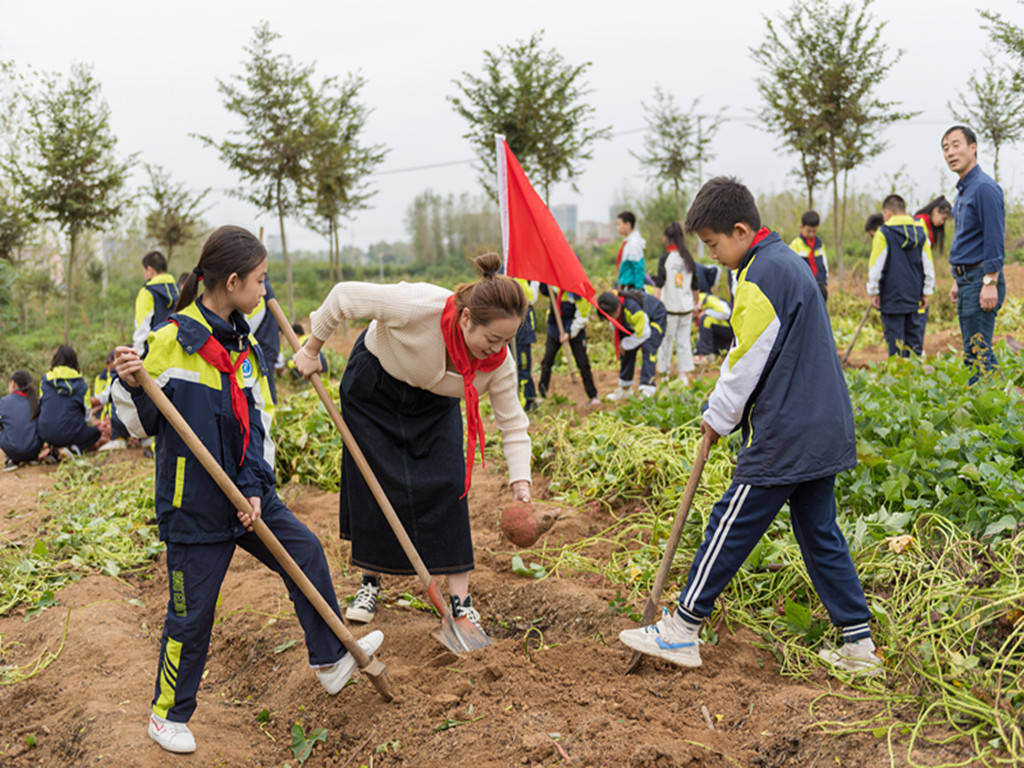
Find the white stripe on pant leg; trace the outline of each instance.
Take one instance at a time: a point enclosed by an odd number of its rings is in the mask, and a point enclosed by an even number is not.
[[[683,606],[693,612],[695,602],[706,583],[708,574],[721,549],[735,519],[739,513],[750,489],[750,485],[739,485],[737,490],[725,514],[720,521],[694,579],[683,600]]]

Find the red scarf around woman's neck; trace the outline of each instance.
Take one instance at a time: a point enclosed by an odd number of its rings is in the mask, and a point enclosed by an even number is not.
[[[459,324],[459,311],[453,295],[448,298],[441,316],[441,328],[446,349],[454,364],[457,372],[463,377],[467,423],[467,446],[465,490],[461,498],[465,497],[470,487],[477,441],[479,440],[481,458],[483,462],[485,435],[479,413],[479,396],[473,382],[476,371],[490,372],[499,367],[504,361],[507,355],[507,348],[502,348],[500,352],[483,359],[474,358],[469,352]]]

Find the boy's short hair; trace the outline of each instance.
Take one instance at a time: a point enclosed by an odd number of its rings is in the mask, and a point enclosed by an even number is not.
[[[685,223],[686,232],[691,233],[706,228],[720,234],[730,235],[737,223],[745,223],[756,232],[761,228],[761,219],[753,196],[747,187],[734,177],[719,176],[711,179],[700,189],[689,209]]]
[[[873,213],[868,216],[865,222],[865,226],[864,230],[866,233],[870,233],[880,228],[884,223],[884,216],[880,213]]]
[[[600,294],[597,299],[597,304],[600,310],[607,315],[613,317],[617,317],[621,305],[618,297],[614,292],[606,291]]]
[[[814,210],[808,210],[803,213],[801,217],[801,226],[818,227],[820,226],[820,218],[818,213]]]
[[[159,250],[153,250],[144,255],[141,261],[143,267],[149,267],[160,273],[165,273],[168,267],[166,258]]]
[[[621,212],[616,217],[628,224],[635,229],[636,220],[636,216],[630,211],[626,210]]]
[[[298,336],[302,336],[305,332],[303,327],[301,323],[292,323],[291,327],[294,333]]]
[[[904,199],[897,194],[894,193],[889,195],[883,200],[882,207],[883,210],[895,214],[906,214],[906,203]]]
[[[945,131],[940,142],[945,140],[951,133],[958,130],[962,132],[968,144],[977,144],[977,138],[975,132],[970,128],[964,125],[954,125]]]

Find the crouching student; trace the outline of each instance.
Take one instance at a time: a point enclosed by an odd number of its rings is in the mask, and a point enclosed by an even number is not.
[[[8,394],[0,399],[0,448],[6,457],[4,469],[14,469],[20,463],[35,461],[39,456],[43,443],[38,433],[39,398],[31,374],[22,370],[17,370],[12,373],[8,385]]]
[[[851,672],[876,672],[880,667],[869,627],[871,615],[845,539],[836,522],[834,475],[857,464],[853,416],[827,313],[815,280],[799,257],[776,234],[761,226],[759,212],[749,190],[733,178],[718,177],[708,182],[697,195],[686,217],[687,231],[695,231],[724,266],[739,270],[733,324],[738,341],[727,357],[704,414],[701,431],[712,443],[740,427],[742,439],[731,486],[711,511],[704,539],[696,554],[676,609],[652,625],[621,632],[620,640],[632,649],[687,667],[701,666],[697,628],[784,504],[788,502],[795,535],[815,589],[845,641],[839,651],[828,649],[819,654],[827,663]]]
[[[241,547],[282,576],[305,636],[309,664],[329,695],[340,691],[356,667],[355,661],[254,532],[251,523],[261,517],[335,612],[340,615],[325,555],[318,538],[297,519],[275,493],[274,446],[267,432],[271,407],[268,366],[244,318],[262,297],[267,266],[266,250],[256,237],[239,227],[221,227],[211,234],[167,324],[148,336],[148,352],[143,360],[132,347],[117,348],[117,380],[112,387],[117,410],[134,436],[156,435],[156,512],[160,538],[166,542],[169,595],[147,734],[168,752],[195,752],[195,740],[187,724],[197,706],[196,696],[205,664],[218,594],[236,546]],[[137,382],[135,374],[144,366],[252,505],[248,513],[238,512]],[[375,631],[358,641],[367,653],[374,653],[383,638]],[[204,292],[196,299],[199,279],[204,283]]]
[[[732,344],[734,336],[730,320],[732,309],[727,301],[713,294],[707,293],[698,293],[698,336],[696,348],[697,353],[700,357],[721,355],[728,351]]]
[[[103,444],[105,440],[100,429],[89,421],[89,387],[80,371],[77,355],[70,345],[60,345],[51,360],[51,368],[43,377],[38,423],[39,437],[48,443],[63,457],[75,455]]]
[[[657,298],[647,293],[628,291],[611,292],[607,291],[598,296],[598,307],[609,317],[617,321],[628,333],[624,336],[618,327],[614,328],[616,352],[620,362],[619,379],[619,388],[607,396],[608,400],[616,401],[631,397],[638,349],[641,354],[641,367],[638,391],[641,397],[648,397],[654,394],[656,387],[655,379],[658,351],[663,339],[667,316],[665,305]]]
[[[581,381],[591,405],[599,404],[597,389],[594,381],[586,345],[586,324],[591,308],[591,304],[575,293],[563,291],[557,287],[540,284],[539,292],[549,298],[549,307],[546,328],[546,343],[541,365],[539,384],[539,393],[542,398],[547,396],[553,366],[563,343],[568,342],[579,372]],[[556,303],[560,309],[563,332],[560,337],[554,313]]]
[[[129,435],[126,428],[117,416],[111,400],[111,386],[116,377],[114,366],[116,354],[112,349],[107,356],[105,369],[94,378],[91,401],[92,411],[95,418],[99,419],[101,424],[105,424],[110,437],[110,441],[106,443],[98,450],[103,451],[120,450],[126,448]]]
[[[928,305],[928,297],[934,292],[935,276],[928,233],[924,225],[907,214],[905,201],[899,195],[891,194],[883,200],[882,212],[884,223],[873,236],[867,288],[872,304],[881,314],[884,335],[888,346],[889,356],[909,357],[911,351],[917,355],[922,355],[926,323],[924,314]]]

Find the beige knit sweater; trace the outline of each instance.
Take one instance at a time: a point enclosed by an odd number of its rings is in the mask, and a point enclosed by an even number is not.
[[[463,376],[446,369],[446,352],[440,325],[441,314],[451,291],[431,284],[417,283],[380,284],[357,282],[337,283],[320,307],[311,314],[311,333],[318,339],[325,342],[343,320],[371,319],[365,338],[366,345],[390,375],[412,386],[428,390],[438,395],[462,398],[464,394]],[[489,393],[496,424],[501,432],[509,473],[509,483],[530,479],[531,444],[527,431],[529,421],[519,401],[517,374],[513,356],[508,354],[503,364],[491,372],[476,372],[474,385],[480,395]]]

